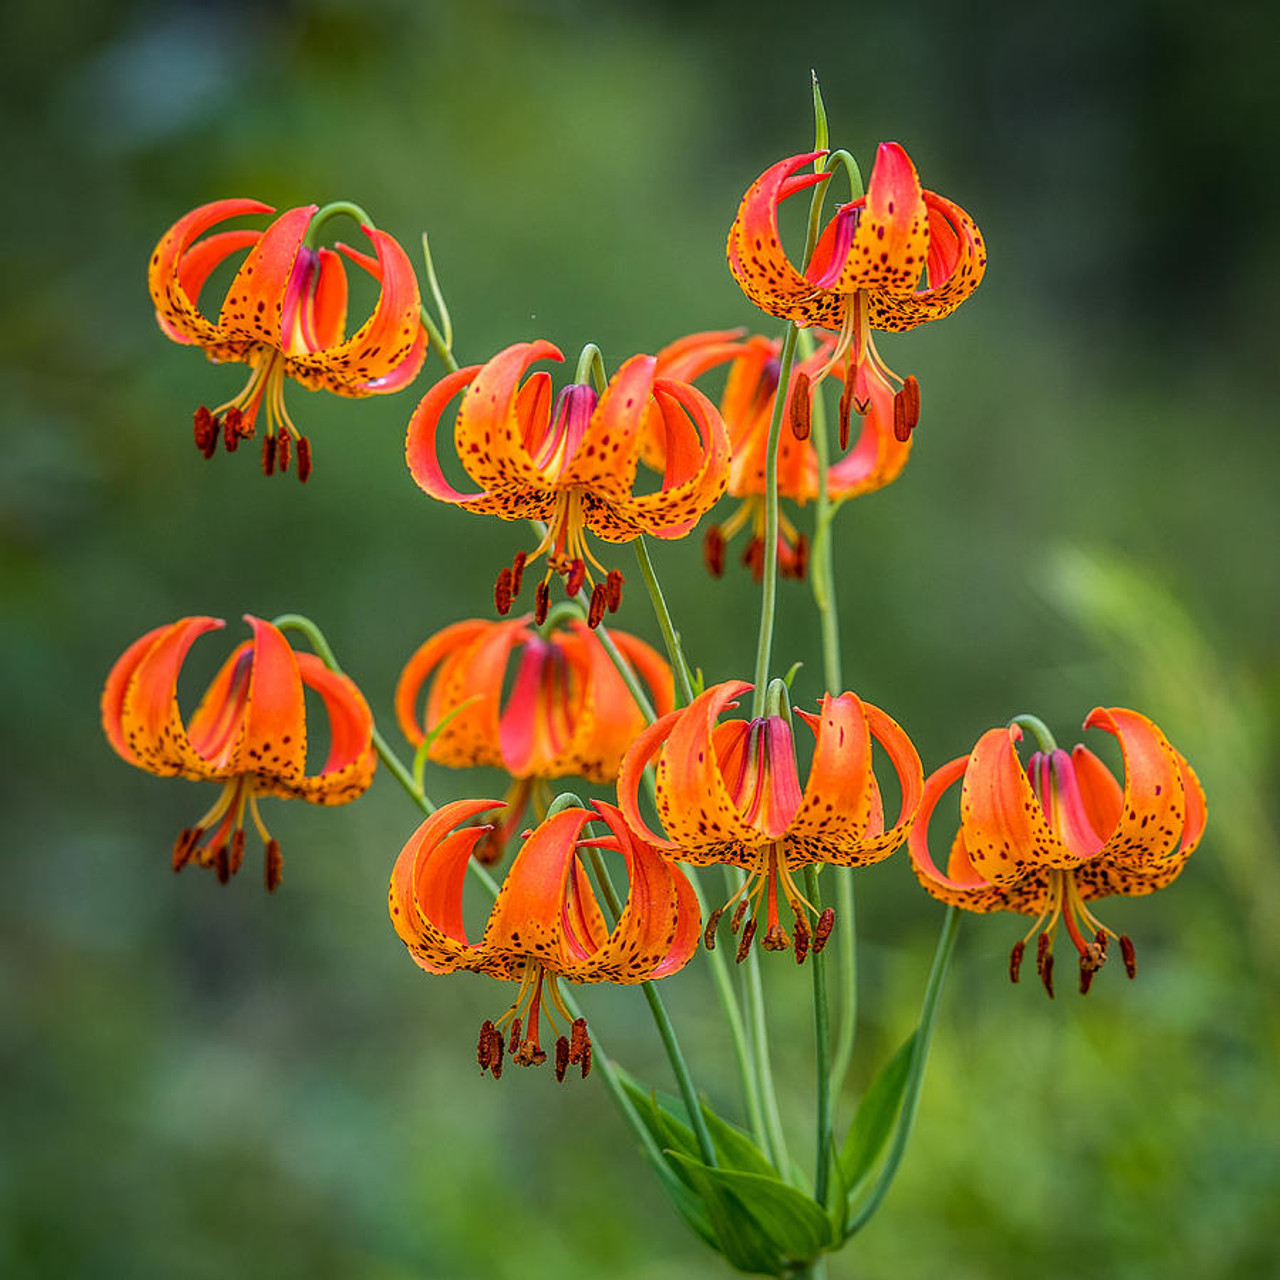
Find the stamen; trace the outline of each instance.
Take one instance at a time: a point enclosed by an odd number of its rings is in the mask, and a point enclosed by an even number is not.
[[[1045,957],[1043,965],[1040,970],[1040,974],[1045,990],[1050,998],[1054,998],[1054,991],[1052,975],[1054,964],[1054,956],[1050,951]]]
[[[581,589],[586,579],[586,562],[580,558],[575,558],[571,563],[565,581],[565,591],[567,596],[571,598],[575,597]]]
[[[513,573],[512,569],[504,567],[497,576],[494,589],[495,607],[498,614],[504,616],[509,613],[515,593],[513,589]]]
[[[603,619],[607,605],[607,587],[603,584],[596,584],[592,590],[589,605],[587,623],[589,628],[594,630]]]
[[[200,827],[182,829],[174,845],[172,853],[172,868],[175,873],[181,871],[190,859],[202,832]]]
[[[299,435],[296,442],[297,452],[297,475],[301,483],[306,483],[312,471],[311,447],[307,436]]]
[[[223,420],[222,440],[226,452],[234,453],[238,447],[241,437],[239,430],[240,420],[240,411],[233,408],[227,410]]]
[[[713,911],[708,918],[703,937],[704,946],[709,951],[715,950],[716,934],[721,919],[726,908],[723,906]]]
[[[520,1017],[516,1016],[513,1021],[510,1030],[510,1034],[508,1042],[508,1048],[513,1054],[518,1049],[522,1040],[522,1021]]]
[[[810,377],[801,371],[796,377],[792,395],[789,404],[789,421],[792,433],[797,441],[804,441],[809,438],[811,431],[811,410]]]
[[[265,475],[270,476],[274,473],[275,467],[276,436],[268,433],[263,439],[262,462],[262,468]]]
[[[523,572],[527,558],[525,551],[518,551],[514,556],[511,570],[510,589],[510,595],[511,599],[518,597],[521,588]]]
[[[1025,941],[1018,941],[1012,948],[1009,959],[1009,975],[1011,983],[1017,984],[1019,980],[1021,967],[1025,951]]]
[[[281,472],[288,471],[291,459],[291,451],[292,437],[285,431],[280,433],[278,448],[278,465]]]
[[[1123,961],[1127,976],[1131,979],[1136,978],[1136,953],[1134,945],[1128,935],[1123,934],[1118,937]]]
[[[482,1073],[486,1070],[491,1072],[495,1080],[501,1078],[504,1046],[502,1036],[491,1021],[486,1019],[482,1024],[477,1049],[477,1061]]]
[[[228,849],[226,844],[220,844],[214,853],[216,872],[219,882],[224,885],[228,883],[231,876]]]
[[[544,579],[537,587],[535,593],[534,620],[536,624],[540,625],[545,622],[549,609],[549,600],[550,592],[549,583]]]
[[[229,848],[228,866],[230,875],[235,875],[242,865],[246,840],[245,833],[242,828],[237,828],[232,835]]]
[[[711,526],[704,535],[703,546],[704,561],[708,570],[714,577],[719,578],[723,575],[724,568],[725,540],[719,526]]]
[[[281,849],[278,841],[274,838],[267,841],[265,856],[265,874],[264,878],[266,890],[273,893],[279,886],[282,880],[283,860]]]
[[[607,605],[609,613],[616,613],[621,603],[624,578],[620,571],[612,569],[608,572],[605,585],[607,596]]]
[[[587,1064],[581,1072],[584,1079],[589,1069],[590,1043],[585,1018],[579,1017],[572,1022],[570,1032],[569,1059],[570,1063],[581,1063],[586,1056]]]
[[[193,434],[196,447],[206,459],[211,458],[217,446],[218,426],[216,419],[208,408],[202,405],[193,414]]]
[[[736,961],[739,965],[744,962],[750,950],[756,931],[756,922],[754,917],[746,922],[736,957]]]
[[[835,913],[833,908],[828,907],[823,910],[816,925],[812,950],[815,955],[820,953],[824,948],[833,930],[835,919]]]
[[[554,1073],[557,1083],[563,1083],[569,1063],[569,1041],[565,1036],[561,1036],[557,1039],[555,1052]]]
[[[794,926],[794,956],[797,964],[802,964],[808,954],[812,939],[812,933],[803,912],[798,909],[795,913]]]
[[[895,438],[904,443],[918,424],[920,415],[920,396],[918,380],[911,374],[904,379],[901,390],[896,393],[894,400],[894,420]]]
[[[736,935],[740,927],[749,905],[749,898],[743,898],[736,909],[731,919],[730,927],[731,933]]]
[[[790,945],[790,938],[780,923],[775,922],[768,927],[762,944],[764,949],[772,951],[787,949]]]

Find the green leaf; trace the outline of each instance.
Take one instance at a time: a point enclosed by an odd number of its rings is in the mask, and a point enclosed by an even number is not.
[[[696,1183],[726,1257],[742,1270],[778,1274],[787,1261],[812,1259],[834,1241],[828,1214],[812,1198],[774,1177],[728,1169],[712,1169],[693,1158],[676,1153],[673,1157],[686,1167]]]
[[[850,1188],[855,1188],[870,1172],[884,1149],[900,1107],[916,1038],[914,1031],[895,1054],[881,1069],[868,1088],[862,1099],[841,1151],[839,1163],[843,1179]]]
[[[703,1101],[701,1108],[719,1160],[727,1168],[774,1178],[778,1177],[778,1171],[747,1134],[718,1115],[707,1103]]]

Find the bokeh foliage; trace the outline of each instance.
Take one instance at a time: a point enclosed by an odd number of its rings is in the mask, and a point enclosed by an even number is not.
[[[101,741],[96,702],[109,663],[141,631],[186,613],[311,613],[385,721],[397,669],[428,630],[489,609],[492,574],[516,546],[516,530],[431,506],[404,474],[401,442],[415,394],[352,404],[291,390],[292,411],[316,445],[313,483],[262,479],[244,455],[202,463],[189,441],[190,409],[233,392],[241,378],[159,338],[142,284],[143,263],[163,228],[198,201],[246,193],[277,205],[352,197],[409,246],[428,228],[466,361],[534,336],[602,346],[611,365],[693,329],[759,323],[723,267],[723,236],[743,188],[772,158],[808,147],[808,68],[820,72],[836,141],[867,160],[880,137],[901,139],[929,184],[963,203],[984,228],[992,264],[980,293],[948,322],[884,344],[890,362],[921,377],[925,416],[905,478],[842,514],[837,547],[847,679],[905,723],[932,767],[1017,710],[1037,710],[1065,737],[1096,702],[1143,707],[1199,767],[1211,801],[1210,835],[1175,887],[1105,913],[1139,941],[1139,981],[1104,971],[1087,1002],[1004,981],[1012,919],[966,921],[911,1151],[888,1204],[833,1277],[1254,1277],[1276,1269],[1280,902],[1276,853],[1277,562],[1275,320],[1266,281],[1276,276],[1277,13],[1253,3],[1171,4],[812,6],[454,2],[142,3],[42,0],[7,15],[3,60],[4,296],[0,306],[0,564],[7,860],[0,975],[0,1273],[36,1277],[695,1277],[718,1270],[662,1200],[598,1086],[557,1088],[539,1072],[480,1081],[469,1057],[475,1027],[507,994],[483,979],[428,980],[409,964],[385,921],[385,877],[415,815],[388,777],[350,809],[272,808],[287,863],[282,893],[165,871],[170,839],[208,800],[193,787],[128,770]],[[910,1028],[939,916],[898,856],[861,877],[863,1052],[882,1059]],[[690,654],[714,680],[748,672],[756,602],[747,576],[730,574],[712,599],[692,543],[656,555]],[[803,978],[782,959],[769,966],[789,1118],[803,1116],[811,1069]],[[698,972],[667,984],[701,1083],[732,1107],[733,1075]],[[586,993],[599,1038],[644,1076],[668,1083],[637,995]],[[785,583],[777,658],[808,657],[797,693],[817,696],[816,626],[804,588]],[[441,798],[499,788],[499,780],[434,774]],[[636,581],[618,623],[656,639]]]

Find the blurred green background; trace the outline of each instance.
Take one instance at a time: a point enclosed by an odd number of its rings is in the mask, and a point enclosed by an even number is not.
[[[1275,808],[1277,678],[1276,183],[1279,10],[1240,0],[1165,3],[813,5],[355,0],[286,4],[45,1],[10,7],[2,61],[4,220],[0,386],[7,430],[0,475],[6,871],[0,921],[0,1274],[16,1277],[686,1278],[726,1274],[669,1210],[597,1082],[558,1087],[541,1071],[477,1078],[474,1031],[509,995],[486,978],[429,979],[411,965],[385,919],[385,879],[416,814],[387,774],[349,808],[268,805],[287,863],[282,892],[263,895],[257,849],[237,882],[166,870],[172,837],[208,804],[213,789],[157,780],[118,761],[100,736],[97,696],[110,663],[142,631],[187,613],[311,613],[386,723],[398,667],[430,630],[491,609],[491,579],[525,534],[428,503],[404,473],[402,432],[418,392],[354,403],[289,389],[289,406],[316,448],[312,484],[261,477],[251,453],[202,462],[189,440],[192,407],[231,396],[244,376],[161,339],[145,292],[144,263],[163,229],[197,202],[250,194],[278,206],[354,198],[409,247],[428,228],[466,362],[531,337],[601,345],[611,366],[693,329],[764,324],[723,266],[723,237],[744,188],[771,160],[810,146],[809,67],[820,72],[835,140],[868,163],[879,139],[904,142],[926,181],[974,213],[991,247],[987,281],[960,313],[881,348],[924,387],[924,423],[904,478],[842,513],[837,554],[847,680],[902,721],[932,768],[1017,711],[1038,711],[1066,740],[1094,704],[1135,705],[1153,716],[1202,773],[1211,805],[1209,835],[1179,882],[1155,898],[1104,903],[1105,918],[1137,939],[1140,978],[1104,971],[1087,1000],[1007,984],[1005,955],[1022,926],[1008,916],[965,920],[912,1147],[886,1207],[831,1269],[832,1277],[1253,1277],[1278,1274],[1280,893]],[[940,915],[899,855],[861,876],[862,1053],[842,1108],[913,1023]],[[655,553],[690,654],[712,680],[748,673],[757,604],[748,575],[731,571],[712,597],[693,541]],[[812,1068],[804,976],[782,958],[767,966],[788,1119],[800,1151]],[[667,983],[700,1083],[732,1114],[735,1085],[701,965]],[[595,1032],[636,1071],[665,1087],[668,1079],[638,992],[584,992]],[[817,629],[805,587],[783,583],[777,664],[808,658],[797,695],[818,696]],[[438,797],[489,793],[499,780],[432,772]],[[637,580],[617,623],[657,639]]]

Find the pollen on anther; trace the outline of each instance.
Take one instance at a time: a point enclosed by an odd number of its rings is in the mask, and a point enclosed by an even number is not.
[[[299,435],[296,443],[297,453],[297,473],[300,483],[306,483],[312,472],[312,459],[310,442],[306,436]]]
[[[264,437],[262,455],[262,468],[265,476],[270,476],[274,473],[276,460],[276,450],[277,438],[275,434],[269,433]]]
[[[510,611],[514,594],[513,585],[513,572],[511,568],[504,567],[497,575],[494,591],[495,607],[498,614],[504,617]]]
[[[278,840],[271,838],[267,844],[265,854],[265,863],[264,882],[267,892],[275,892],[281,883],[283,870],[283,857]]]
[[[796,378],[792,395],[789,404],[789,422],[792,433],[796,440],[803,441],[808,440],[811,430],[811,409],[810,380],[807,374],[799,373]]]
[[[550,586],[548,582],[544,579],[538,586],[535,592],[534,617],[535,624],[540,625],[545,622],[549,609]]]

